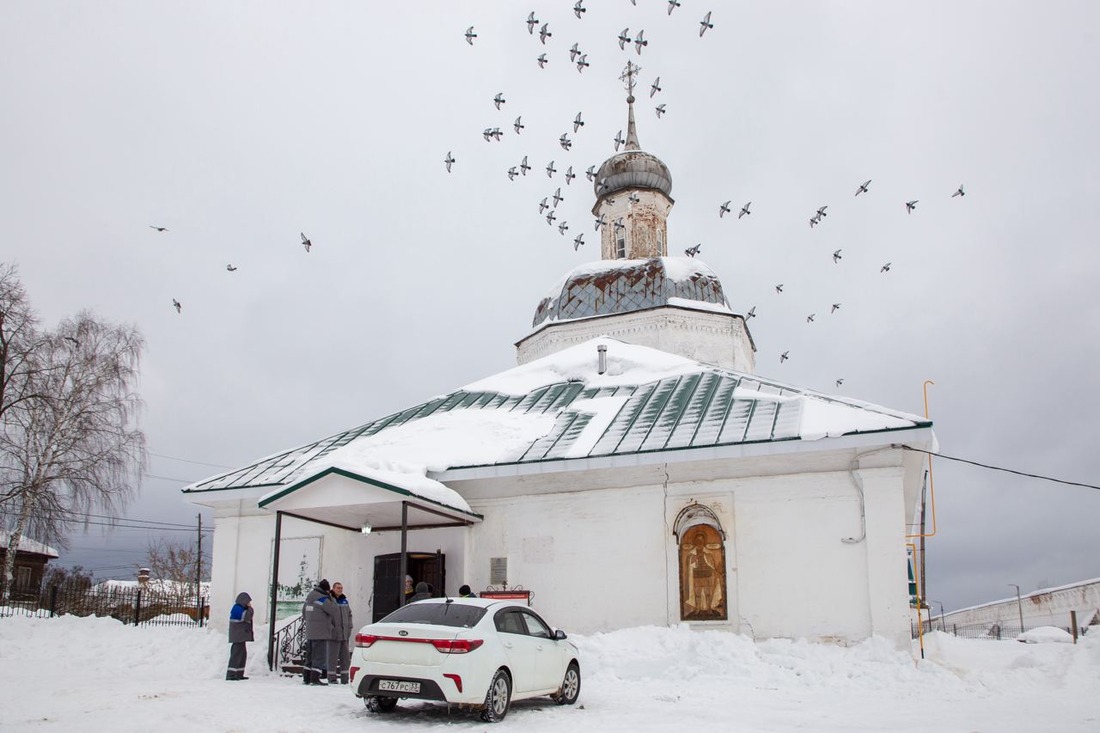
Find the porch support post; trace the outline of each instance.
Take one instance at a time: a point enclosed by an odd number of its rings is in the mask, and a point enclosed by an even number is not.
[[[269,630],[268,647],[268,655],[269,671],[274,671],[277,655],[275,641],[276,632],[275,627],[275,621],[278,587],[279,568],[280,560],[281,529],[283,514],[280,510],[276,512],[273,557],[272,566],[272,581],[270,592],[268,623]]]
[[[407,542],[408,520],[408,503],[402,500],[401,543],[399,569],[399,598],[398,607],[405,605],[405,579],[407,576]]]

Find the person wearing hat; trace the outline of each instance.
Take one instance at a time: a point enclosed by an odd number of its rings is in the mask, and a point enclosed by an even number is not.
[[[415,594],[407,601],[410,603],[425,599],[431,598],[432,596],[431,588],[427,582],[421,581],[415,586]]]
[[[338,612],[335,602],[330,594],[331,588],[328,579],[323,579],[318,582],[307,596],[303,605],[304,629],[308,647],[308,651],[303,673],[304,684],[327,684],[325,670],[328,664],[329,650],[334,634]]]
[[[251,596],[246,592],[241,592],[237,597],[234,605],[231,610],[228,637],[231,647],[230,654],[226,675],[226,681],[249,679],[244,676],[247,655],[246,642],[254,642],[253,623],[253,609],[251,605]]]
[[[459,589],[459,597],[466,598],[475,598],[478,596],[472,590],[469,585],[463,584]]]

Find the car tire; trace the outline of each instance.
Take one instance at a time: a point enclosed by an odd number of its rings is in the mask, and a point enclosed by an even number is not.
[[[571,662],[566,670],[560,690],[557,694],[553,696],[553,700],[559,705],[574,705],[579,696],[581,685],[581,678],[579,668],[576,662]]]
[[[367,710],[373,713],[385,713],[390,712],[396,708],[398,699],[394,697],[376,696],[373,695],[365,697],[364,702]]]
[[[511,682],[507,672],[502,668],[496,671],[489,686],[485,699],[484,707],[481,713],[482,720],[489,723],[498,723],[504,719],[509,709],[511,694]]]

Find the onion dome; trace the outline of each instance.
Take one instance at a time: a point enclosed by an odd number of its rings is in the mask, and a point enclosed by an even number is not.
[[[595,193],[598,199],[613,195],[618,191],[634,188],[646,188],[659,190],[671,199],[672,185],[671,175],[666,165],[654,155],[641,150],[638,139],[633,107],[635,99],[633,95],[633,74],[637,69],[632,70],[628,64],[630,92],[627,98],[628,106],[628,116],[627,135],[623,151],[606,160],[601,166],[594,182]]]

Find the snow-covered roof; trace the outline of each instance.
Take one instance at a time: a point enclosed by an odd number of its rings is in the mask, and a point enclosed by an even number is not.
[[[20,539],[16,552],[44,555],[51,558],[59,558],[59,551],[43,543],[39,542],[24,535]],[[0,530],[0,548],[6,549],[8,545],[10,534],[6,531]]]
[[[531,464],[560,460],[780,441],[813,441],[827,437],[928,427],[931,423],[921,417],[846,398],[834,397],[701,363],[658,350],[600,337],[476,382],[417,406],[184,487],[184,493],[263,487],[275,492],[338,467],[361,476],[385,477],[385,483],[436,494],[426,497],[469,512],[465,503],[454,491],[427,477],[432,471],[507,464]],[[607,371],[597,375],[597,348],[601,344],[607,347]]]

